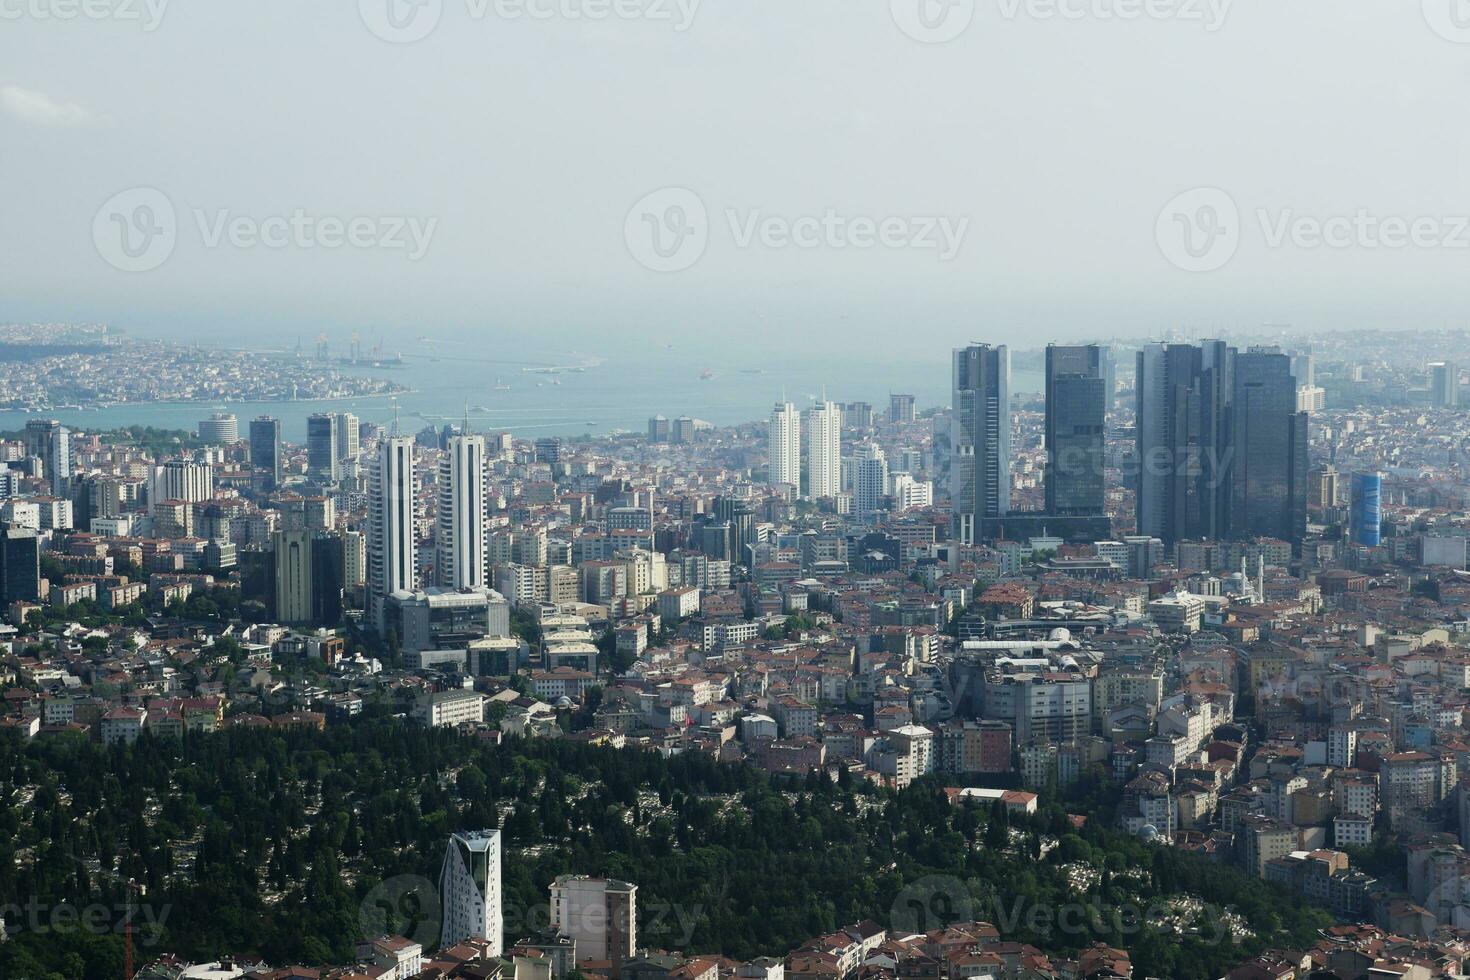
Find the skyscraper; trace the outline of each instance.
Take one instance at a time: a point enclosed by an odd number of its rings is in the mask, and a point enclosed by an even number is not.
[[[1234,390],[1231,409],[1232,458],[1230,532],[1234,537],[1267,536],[1298,543],[1305,537],[1307,517],[1307,413],[1297,411],[1297,388],[1290,357],[1275,348],[1257,348],[1236,355]]]
[[[486,452],[483,436],[465,434],[451,437],[440,463],[437,520],[437,566],[440,585],[456,589],[480,588],[488,585],[485,563],[485,510]]]
[[[1352,484],[1352,498],[1351,521],[1354,540],[1365,547],[1378,547],[1381,543],[1382,503],[1382,476],[1378,473],[1359,473],[1354,476]]]
[[[339,413],[334,416],[337,429],[336,435],[338,456],[339,461],[355,459],[360,451],[360,431],[359,420],[353,413]]]
[[[1137,533],[1160,538],[1166,546],[1187,539],[1216,539],[1228,536],[1231,491],[1230,479],[1229,404],[1234,388],[1234,349],[1219,341],[1209,341],[1199,346],[1149,344],[1137,354],[1137,458],[1139,469],[1136,503]]]
[[[615,977],[621,964],[633,958],[637,951],[636,912],[637,885],[619,880],[562,875],[550,887],[550,924],[555,933],[575,939],[577,960],[611,961]]]
[[[317,413],[307,419],[307,440],[308,472],[312,479],[324,483],[335,483],[340,475],[338,467],[340,456],[338,439],[339,429],[338,417],[330,414]]]
[[[275,617],[280,622],[289,625],[307,624],[312,618],[312,544],[310,532],[303,530],[278,530],[273,533],[275,588]]]
[[[1434,407],[1454,408],[1458,403],[1458,369],[1456,364],[1447,361],[1429,363],[1429,382],[1431,402]]]
[[[481,937],[488,941],[490,956],[500,956],[503,950],[502,871],[501,865],[502,845],[499,830],[484,830],[476,832],[455,832],[450,837],[439,884],[442,914],[441,948],[448,948],[469,938]]]
[[[1105,499],[1105,423],[1107,404],[1106,354],[1101,346],[1050,346],[1046,348],[1044,448],[1047,455],[1044,482],[1046,513],[1058,516],[1085,516],[1103,514]]]
[[[25,426],[24,439],[28,455],[41,459],[45,475],[50,481],[52,495],[69,499],[74,466],[69,429],[56,420],[30,420]]]
[[[806,450],[808,485],[808,496],[813,498],[836,497],[841,491],[841,460],[840,439],[842,420],[841,408],[834,402],[824,401],[806,411]]]
[[[267,416],[261,416],[251,421],[249,427],[249,442],[250,464],[255,474],[255,482],[259,489],[268,492],[278,488],[281,480],[280,451],[280,420]]]
[[[238,417],[230,413],[216,412],[207,419],[201,420],[198,424],[198,435],[201,441],[221,445],[232,445],[239,441]]]
[[[889,400],[889,421],[895,423],[915,421],[915,396],[911,394],[896,393],[890,393]]]
[[[159,504],[165,501],[180,501],[192,503],[208,500],[213,497],[213,474],[211,465],[187,460],[169,460],[152,469],[148,486],[150,514],[154,512]]]
[[[40,596],[39,541],[35,529],[14,527],[0,522],[0,604],[7,605],[15,601],[37,602]]]
[[[860,514],[870,514],[882,507],[888,484],[888,469],[886,457],[881,447],[871,442],[860,447],[855,455],[854,478],[854,510]]]
[[[770,420],[768,437],[769,449],[769,483],[773,485],[788,484],[800,490],[801,419],[793,403],[783,402],[776,404]]]
[[[414,446],[412,437],[394,436],[380,440],[376,464],[371,475],[368,557],[369,561],[369,588],[375,600],[373,604],[381,628],[382,599],[396,592],[413,590],[417,583],[415,520],[415,489]]]
[[[955,538],[970,545],[985,539],[984,520],[1006,516],[1010,508],[1011,477],[1010,361],[1007,347],[976,343],[953,352],[950,487]]]

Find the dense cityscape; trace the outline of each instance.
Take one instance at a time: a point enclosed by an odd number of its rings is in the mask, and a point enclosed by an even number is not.
[[[1073,345],[1014,352],[1045,379],[1042,393],[1016,392],[1008,346],[969,342],[952,351],[948,405],[928,405],[895,387],[885,404],[810,397],[736,427],[713,426],[671,406],[641,433],[525,438],[460,421],[409,432],[324,406],[293,445],[277,419],[201,411],[194,431],[94,430],[39,416],[0,438],[0,928],[0,974],[20,978],[502,978],[506,980],[1082,980],[1086,978],[1445,978],[1465,975],[1470,942],[1470,582],[1464,334],[1300,336]]]

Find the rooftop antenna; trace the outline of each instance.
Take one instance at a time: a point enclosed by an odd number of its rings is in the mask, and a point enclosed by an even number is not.
[[[464,404],[464,418],[462,434],[466,436],[470,435],[470,414],[469,409],[468,400],[466,397]]]
[[[396,398],[393,399],[394,411],[393,424],[391,436],[396,438],[399,434],[399,404]]]

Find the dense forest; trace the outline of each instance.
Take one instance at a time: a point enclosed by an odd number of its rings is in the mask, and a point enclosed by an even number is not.
[[[501,827],[505,841],[504,883],[508,942],[546,924],[547,885],[560,873],[609,875],[639,884],[640,944],[743,957],[784,954],[808,939],[865,918],[907,929],[927,929],[959,917],[991,920],[1006,936],[1060,955],[1099,940],[1131,950],[1139,976],[1212,977],[1265,946],[1303,944],[1330,918],[1231,868],[1135,840],[1092,820],[1077,829],[1055,802],[1030,819],[975,805],[951,806],[937,781],[925,781],[899,793],[820,778],[782,784],[747,766],[555,740],[511,741],[504,745],[379,717],[317,731],[244,729],[105,749],[77,735],[0,739],[0,896],[12,939],[0,944],[0,977],[102,980],[121,975],[129,881],[136,881],[135,941],[142,961],[168,950],[196,960],[251,952],[274,964],[350,962],[356,939],[383,928],[433,942],[438,871],[451,830]],[[1166,931],[1147,923],[1180,894],[1211,903],[1182,913]],[[1222,927],[1226,907],[1250,925],[1244,936]]]

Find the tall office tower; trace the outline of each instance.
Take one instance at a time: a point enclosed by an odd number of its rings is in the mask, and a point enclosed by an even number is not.
[[[648,419],[648,442],[653,443],[666,443],[670,441],[670,424],[668,418],[662,415],[658,415]]]
[[[610,961],[615,977],[621,964],[635,957],[637,946],[636,919],[637,885],[619,880],[563,875],[556,878],[550,889],[550,924],[556,934],[573,938],[578,960]]]
[[[1354,539],[1358,544],[1368,547],[1378,547],[1381,543],[1382,510],[1381,506],[1382,486],[1382,475],[1377,473],[1361,473],[1354,476],[1352,486],[1351,523]]]
[[[39,542],[35,529],[15,527],[0,522],[0,604],[8,605],[17,601],[36,602],[40,599]]]
[[[254,473],[253,479],[258,489],[268,492],[278,488],[281,481],[280,423],[278,419],[261,415],[249,423],[249,448],[250,464]]]
[[[486,529],[485,524],[486,453],[484,439],[476,434],[452,436],[440,463],[437,517],[438,573],[440,585],[456,589],[480,588],[489,585],[485,564]]]
[[[1231,415],[1231,429],[1233,446],[1230,533],[1236,537],[1268,536],[1299,544],[1306,534],[1308,469],[1307,412],[1297,412],[1296,382],[1289,357],[1275,348],[1254,347],[1235,356],[1235,378]]]
[[[554,465],[560,462],[562,453],[562,440],[558,437],[545,437],[534,440],[534,462]]]
[[[805,411],[805,427],[808,486],[807,495],[812,498],[835,497],[841,492],[841,467],[840,438],[842,423],[842,410],[835,402],[825,401]]]
[[[24,432],[24,440],[28,455],[41,459],[45,475],[50,482],[52,496],[69,497],[74,466],[70,431],[57,420],[32,420],[27,422]]]
[[[367,565],[365,536],[359,531],[349,530],[342,533],[343,551],[343,583],[345,588],[360,589],[366,585]]]
[[[1436,407],[1456,407],[1458,402],[1458,369],[1456,364],[1447,361],[1429,363],[1430,396],[1432,405]]]
[[[800,490],[800,473],[801,423],[800,416],[792,402],[777,403],[770,419],[768,436],[769,458],[769,483],[773,485],[788,484]]]
[[[953,352],[950,484],[955,539],[964,544],[976,544],[985,538],[984,520],[1005,516],[1009,512],[1011,487],[1010,470],[1011,442],[1010,391],[1011,374],[1008,347],[976,343]]]
[[[320,412],[309,417],[307,423],[308,472],[312,479],[324,483],[336,483],[339,477],[339,462],[340,456],[338,440],[339,426],[337,416]]]
[[[232,445],[239,441],[238,417],[233,414],[216,412],[207,419],[201,420],[198,424],[198,436],[203,442],[219,445]]]
[[[1159,538],[1169,547],[1181,540],[1225,538],[1228,534],[1231,491],[1230,479],[1229,404],[1234,388],[1234,349],[1219,341],[1209,341],[1199,346],[1149,344],[1137,356],[1137,456],[1139,468],[1136,508],[1138,533]]]
[[[686,415],[675,418],[671,425],[671,442],[679,444],[688,444],[694,441],[696,428],[694,419]]]
[[[455,832],[450,837],[439,884],[442,918],[441,947],[446,949],[467,939],[478,937],[488,941],[490,956],[500,956],[503,950],[502,871],[501,866],[502,844],[499,830],[484,830],[476,832]]]
[[[1104,514],[1105,494],[1105,425],[1107,406],[1106,359],[1104,349],[1098,346],[1047,346],[1046,353],[1044,446],[1046,454],[1044,484],[1046,513],[1058,516],[1090,516]]]
[[[337,429],[337,443],[338,459],[344,461],[356,458],[360,450],[360,425],[359,420],[353,413],[339,413],[334,416]]]
[[[1111,414],[1115,410],[1117,384],[1116,379],[1116,354],[1111,346],[1105,345],[1101,348],[1102,368],[1102,374],[1104,382],[1104,406],[1105,416]]]
[[[1291,361],[1291,372],[1298,388],[1315,386],[1314,361],[1313,354],[1309,352],[1298,352],[1290,355]]]
[[[915,396],[911,394],[896,394],[890,393],[888,418],[890,422],[911,422],[915,420]]]
[[[162,501],[180,501],[192,503],[208,500],[213,497],[212,467],[207,464],[184,460],[170,460],[152,468],[148,489],[150,514]]]
[[[416,487],[412,437],[394,436],[380,440],[377,459],[370,481],[370,512],[368,550],[369,566],[369,588],[376,601],[373,605],[381,629],[382,599],[396,592],[413,590],[417,583],[417,563],[415,525]]]
[[[888,467],[886,457],[881,447],[870,443],[858,448],[855,458],[853,489],[853,509],[860,514],[869,514],[882,508],[888,484]]]
[[[306,530],[277,530],[272,534],[275,582],[275,619],[283,624],[296,625],[309,623],[312,618],[312,535]]]

